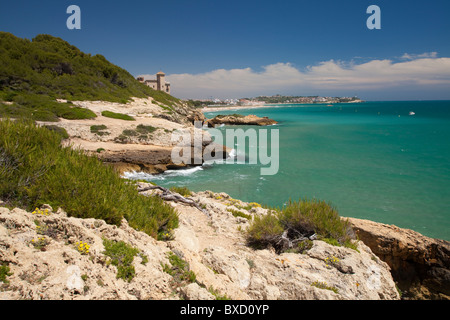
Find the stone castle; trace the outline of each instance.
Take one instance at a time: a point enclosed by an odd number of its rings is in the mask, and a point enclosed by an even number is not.
[[[165,81],[165,75],[166,74],[161,71],[156,74],[156,80],[144,80],[144,77],[137,77],[137,80],[142,83],[143,83],[152,88],[155,90],[163,91],[169,94],[170,94],[170,83]]]

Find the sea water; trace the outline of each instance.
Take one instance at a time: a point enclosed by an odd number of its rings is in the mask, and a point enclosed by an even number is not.
[[[208,117],[223,114],[237,113],[245,115],[251,114],[270,117],[280,124],[264,128],[270,130],[279,129],[279,170],[277,174],[262,176],[259,164],[238,163],[230,164],[223,163],[206,165],[185,170],[172,170],[160,175],[143,175],[139,176],[164,186],[185,186],[194,191],[208,190],[227,193],[234,198],[281,208],[289,199],[314,198],[327,201],[337,208],[341,216],[362,218],[412,229],[431,237],[450,240],[450,101],[399,101],[393,102],[368,102],[355,104],[315,105],[283,105],[270,108],[250,109],[204,113]],[[242,129],[263,129],[247,126]],[[219,130],[227,130],[226,125]]]

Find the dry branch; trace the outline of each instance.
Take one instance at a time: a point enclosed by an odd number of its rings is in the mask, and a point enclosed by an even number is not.
[[[206,214],[208,216],[209,216],[209,212],[205,209],[202,208],[198,203],[193,200],[189,198],[186,198],[175,192],[173,192],[166,188],[160,186],[154,185],[153,185],[137,189],[140,192],[157,189],[162,191],[162,193],[157,195],[164,200],[169,201],[173,201],[177,203],[180,203],[195,207],[199,210]]]

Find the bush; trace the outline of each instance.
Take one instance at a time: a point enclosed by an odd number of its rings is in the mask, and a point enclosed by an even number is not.
[[[125,120],[130,121],[134,121],[136,120],[132,117],[128,115],[120,113],[117,113],[109,111],[103,111],[102,113],[102,117],[103,116],[111,118]]]
[[[270,211],[268,215],[262,216],[256,216],[247,231],[247,243],[251,246],[257,249],[264,249],[270,246],[276,246],[276,243],[279,239],[284,231],[279,221],[277,216]]]
[[[244,213],[244,212],[237,210],[233,210],[235,209],[228,208],[227,211],[231,213],[235,217],[241,217],[246,219],[249,220],[251,219],[251,215],[247,214]]]
[[[107,129],[107,126],[105,125],[92,125],[90,128],[90,132],[96,134],[100,136],[107,135],[110,133],[106,131],[103,131]]]
[[[173,277],[173,285],[177,286],[181,286],[187,283],[192,283],[196,281],[196,276],[194,272],[190,270],[189,265],[187,262],[172,252],[168,252],[167,257],[171,265],[166,264],[162,265],[163,271],[167,273]]]
[[[11,271],[10,273],[10,268],[8,265],[8,264],[2,262],[0,265],[0,282],[2,282],[5,284],[9,284],[9,282],[7,279],[7,277],[12,275]]]
[[[305,236],[309,237],[315,233],[320,237],[334,239],[340,244],[344,244],[351,239],[352,231],[350,225],[347,221],[340,218],[337,210],[327,203],[319,200],[314,199],[312,200],[301,200],[298,202],[291,202],[284,208],[279,216],[280,222],[284,229],[296,233],[300,233]],[[287,236],[295,237],[294,233]]]
[[[64,109],[57,113],[58,116],[68,120],[87,119],[91,119],[96,118],[96,114],[92,111],[86,108],[76,107],[70,107]]]
[[[90,156],[78,150],[60,146],[61,136],[49,130],[37,126],[31,122],[3,120],[0,124],[0,189],[0,198],[9,205],[31,210],[46,203],[54,207],[61,207],[71,216],[82,218],[91,218],[102,219],[111,224],[120,225],[121,220],[125,217],[131,227],[142,231],[156,238],[159,232],[176,228],[178,224],[178,217],[176,211],[157,197],[139,195],[135,186],[124,181],[113,168],[105,165],[95,157]]]
[[[133,263],[134,257],[140,252],[139,249],[133,247],[129,245],[122,241],[114,241],[106,239],[103,239],[103,244],[105,248],[104,255],[111,257],[111,264],[117,267],[118,270],[117,274],[117,278],[121,278],[129,282],[134,278],[135,274],[135,269],[132,263]]]
[[[136,131],[141,134],[147,134],[152,133],[158,129],[154,127],[153,126],[140,124],[140,125],[137,126]]]
[[[65,128],[60,127],[55,125],[46,125],[45,128],[58,134],[63,138],[61,139],[68,139],[69,137],[69,136]]]
[[[55,122],[59,121],[59,118],[64,118],[69,120],[82,119],[91,119],[96,117],[95,113],[88,109],[79,107],[75,107],[70,103],[60,103],[54,100],[50,96],[28,93],[21,93],[17,92],[10,97],[12,104],[8,105],[4,104],[0,105],[0,117],[25,118],[30,118],[37,121]]]
[[[337,294],[339,293],[339,290],[335,287],[329,286],[326,282],[322,282],[316,281],[312,283],[311,282],[311,286],[318,287],[316,288],[328,290],[332,291]]]
[[[310,237],[315,234],[317,239],[321,239],[331,244],[342,245],[355,249],[356,247],[352,241],[354,234],[348,221],[340,218],[337,211],[330,205],[323,201],[315,200],[300,200],[297,202],[290,202],[283,210],[272,213],[262,217],[256,217],[247,231],[247,241],[249,245],[258,248],[265,248],[272,246],[279,252],[290,250],[296,247],[302,250],[304,246],[299,246],[298,242],[307,240]]]
[[[139,133],[135,130],[126,129],[124,130],[123,131],[121,135],[128,137],[131,137],[139,135],[137,134]]]

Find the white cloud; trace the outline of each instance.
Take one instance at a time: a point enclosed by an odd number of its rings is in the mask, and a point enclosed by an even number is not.
[[[405,53],[401,58],[401,59],[410,60],[426,58],[433,58],[431,59],[437,58],[437,52],[426,52],[428,53],[416,54],[411,54]]]
[[[172,85],[173,95],[182,98],[239,97],[281,93],[287,93],[301,95],[330,91],[337,92],[351,91],[353,93],[362,90],[368,91],[401,88],[424,90],[431,86],[441,86],[450,92],[450,58],[437,58],[437,53],[431,52],[418,55],[403,54],[402,59],[407,61],[394,62],[388,59],[371,61],[359,64],[332,60],[322,62],[316,65],[300,70],[289,63],[280,63],[264,66],[259,73],[250,68],[236,69],[219,69],[199,74],[172,74],[166,76]]]

